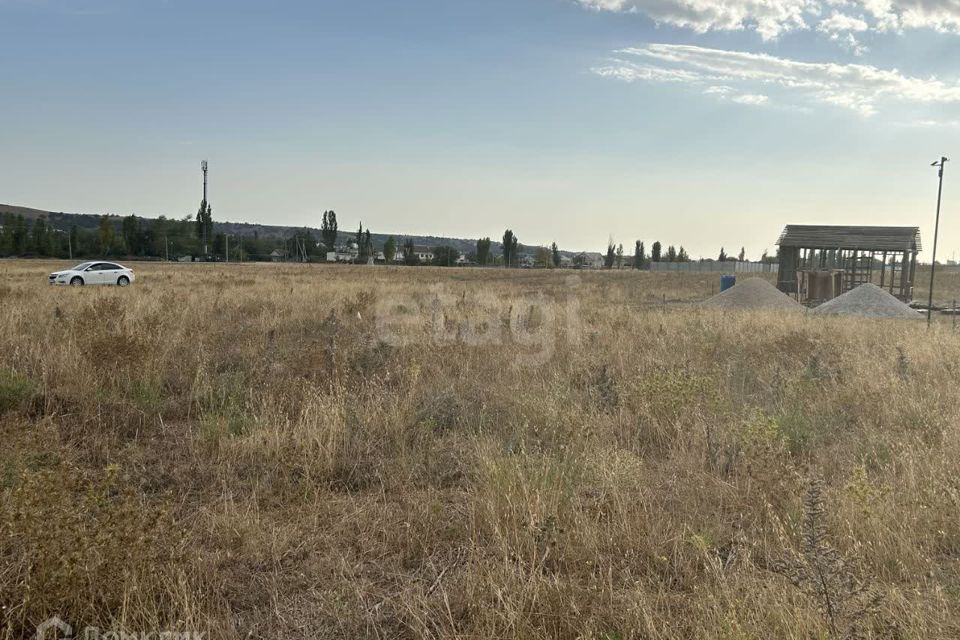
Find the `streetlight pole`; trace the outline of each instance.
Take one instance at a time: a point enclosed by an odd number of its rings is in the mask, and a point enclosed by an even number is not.
[[[945,164],[949,159],[942,156],[938,162],[935,162],[930,166],[939,167],[939,183],[936,213],[934,242],[933,246],[932,255],[927,318],[928,328],[931,326],[934,283],[936,260],[936,253],[938,237],[939,217],[940,217],[943,181]]]

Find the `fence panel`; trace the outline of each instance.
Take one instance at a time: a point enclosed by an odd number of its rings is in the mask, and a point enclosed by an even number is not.
[[[650,262],[650,270],[657,272],[690,272],[721,273],[778,273],[778,264],[772,263],[750,262],[705,260],[692,262]]]

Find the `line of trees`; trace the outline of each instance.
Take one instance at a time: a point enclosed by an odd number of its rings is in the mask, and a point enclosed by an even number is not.
[[[180,256],[209,256],[215,259],[230,258],[234,260],[267,259],[278,250],[282,258],[295,258],[307,261],[326,260],[328,251],[336,251],[339,235],[337,215],[333,210],[323,212],[318,240],[309,228],[294,231],[290,238],[262,237],[257,233],[229,236],[215,232],[210,204],[204,201],[196,215],[177,219],[166,218],[146,219],[133,215],[122,217],[111,215],[101,216],[95,229],[72,225],[68,230],[53,228],[43,216],[28,221],[23,215],[4,214],[0,220],[0,257],[31,256],[58,258],[118,257],[168,258],[175,259]],[[691,258],[683,246],[668,245],[665,250],[660,240],[653,242],[648,249],[643,240],[636,240],[632,257],[625,255],[624,244],[617,244],[611,238],[602,257],[603,266],[608,269],[631,267],[637,269],[648,268],[651,262],[690,262]],[[494,255],[491,237],[477,239],[475,251],[466,256],[467,261],[482,266],[519,267],[521,262],[519,239],[512,229],[505,229],[499,255]],[[381,248],[387,263],[421,264],[412,240],[406,240],[401,248],[396,238],[390,236]],[[360,224],[354,238],[357,262],[365,263],[378,256],[370,229]],[[533,251],[532,264],[544,268],[559,267],[564,262],[559,248],[554,241],[550,247],[539,247]],[[440,266],[461,264],[461,253],[456,247],[443,245],[432,247],[429,263]],[[717,260],[747,260],[745,248],[741,247],[735,258],[720,248]],[[777,258],[764,251],[761,261],[774,263]]]
[[[103,216],[95,229],[83,228],[73,225],[67,230],[52,228],[42,216],[29,222],[21,215],[6,214],[0,221],[0,256],[33,256],[63,258],[91,256],[109,257],[116,256],[164,256],[168,249],[172,255],[184,251],[193,251],[197,245],[189,217],[182,220],[173,220],[162,217],[145,224],[143,220],[135,216],[120,218],[116,216]]]
[[[229,256],[231,260],[245,260],[259,257],[266,258],[276,249],[289,256],[298,255],[297,246],[310,258],[324,255],[309,229],[297,230],[289,238],[261,237],[258,232],[228,237],[225,233],[214,233],[210,205],[204,205],[204,213],[178,219],[166,218],[146,219],[133,215],[122,217],[114,215],[102,215],[94,228],[72,225],[67,229],[55,229],[42,216],[29,221],[21,215],[5,214],[0,218],[0,257],[46,257],[62,259],[105,258],[125,257],[175,259],[180,256],[209,256],[219,259]]]
[[[651,262],[688,262],[693,261],[682,245],[677,248],[670,244],[664,252],[661,241],[656,241],[651,245],[649,256],[647,253],[645,243],[641,240],[635,240],[634,256],[630,261],[632,267],[636,269],[643,269],[648,268]],[[609,269],[614,267],[621,268],[624,262],[622,245],[614,245],[611,238],[604,256],[604,266]],[[744,262],[748,260],[745,248],[741,247],[739,254],[735,256],[728,255],[722,246],[717,261],[737,261]],[[777,258],[769,256],[766,250],[762,253],[761,262],[776,262]]]

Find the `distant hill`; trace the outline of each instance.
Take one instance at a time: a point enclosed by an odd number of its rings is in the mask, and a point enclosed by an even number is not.
[[[30,222],[38,217],[45,217],[48,224],[59,230],[68,231],[72,226],[93,231],[99,224],[103,214],[93,214],[54,212],[14,205],[0,204],[0,218],[5,214],[22,215]],[[290,238],[294,232],[308,228],[316,239],[320,239],[320,229],[315,227],[299,227],[223,221],[214,221],[214,232],[246,237],[258,236],[262,238]],[[431,247],[443,245],[451,246],[466,254],[476,250],[476,239],[400,234],[371,233],[374,246],[380,247],[391,235],[397,239],[398,246],[411,239],[418,246]],[[339,234],[340,241],[344,242],[353,238],[355,231],[341,228]],[[499,254],[502,250],[502,243],[492,239],[492,253]],[[536,246],[521,245],[521,251],[526,252],[535,250]],[[572,256],[577,252],[561,251],[563,255]],[[110,215],[119,219],[124,216]]]
[[[22,215],[27,219],[31,220],[37,217],[45,216],[50,217],[51,212],[26,207],[11,205],[0,204],[0,215],[8,213],[14,215]]]

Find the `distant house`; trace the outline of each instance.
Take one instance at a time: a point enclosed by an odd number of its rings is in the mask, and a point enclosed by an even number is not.
[[[331,251],[326,254],[326,258],[327,262],[340,262],[353,263],[359,258],[359,248],[356,242],[351,242],[346,245],[339,247],[335,251]]]
[[[578,268],[602,268],[604,265],[604,258],[602,254],[595,252],[581,252],[574,257],[572,261],[574,266]]]
[[[342,249],[337,251],[329,252],[326,255],[326,262],[336,262],[351,263],[355,261],[359,255]]]
[[[269,255],[270,260],[273,262],[282,262],[285,257],[284,253],[278,249],[274,249]]]
[[[416,255],[418,259],[421,263],[428,263],[432,262],[434,258],[434,254],[432,248],[420,246],[418,247],[414,246],[414,255]]]

